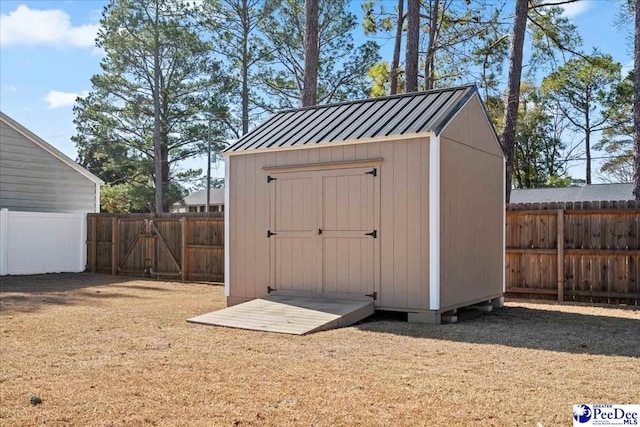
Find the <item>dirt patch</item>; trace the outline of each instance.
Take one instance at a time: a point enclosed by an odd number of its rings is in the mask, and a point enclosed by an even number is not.
[[[412,425],[570,425],[572,403],[639,403],[640,395],[640,311],[516,302],[488,315],[465,314],[461,324],[437,326],[414,325],[381,315],[353,327],[299,337],[188,324],[185,319],[224,306],[223,288],[218,286],[124,279],[96,274],[34,276],[0,279],[0,425],[92,425],[99,426],[188,425],[278,425]],[[33,394],[44,400],[37,407],[29,403]]]

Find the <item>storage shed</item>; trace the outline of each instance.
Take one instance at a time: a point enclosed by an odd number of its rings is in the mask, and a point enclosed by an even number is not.
[[[439,323],[441,313],[477,303],[501,305],[504,287],[504,156],[475,85],[457,87],[291,110],[276,114],[226,150],[226,241],[225,290],[229,306],[275,293],[345,297],[366,295],[374,300],[375,309],[409,312],[409,320]]]

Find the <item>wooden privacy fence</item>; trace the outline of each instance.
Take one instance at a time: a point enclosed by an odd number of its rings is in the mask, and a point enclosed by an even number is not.
[[[591,202],[524,204],[511,204],[506,212],[506,290],[508,295],[522,297],[601,303],[640,305],[640,205],[633,201]]]
[[[87,214],[87,269],[94,272],[139,276],[172,278],[184,280],[224,281],[224,213],[181,213],[179,214]]]

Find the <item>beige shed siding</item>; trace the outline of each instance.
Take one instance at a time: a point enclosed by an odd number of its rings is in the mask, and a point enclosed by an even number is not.
[[[487,121],[483,108],[477,95],[474,95],[447,126],[442,134],[445,137],[463,144],[466,144],[488,153],[501,157],[503,156],[502,152],[492,130]]]
[[[44,150],[4,123],[0,121],[0,207],[18,211],[59,212],[95,212],[96,204],[96,184]]]
[[[503,289],[503,216],[504,212],[503,193],[503,157],[476,98],[467,105],[441,135],[441,153],[440,260],[440,308],[445,309],[476,302],[481,299],[494,297],[501,294]],[[464,116],[464,122],[459,120]]]
[[[230,253],[231,257],[229,290],[230,304],[266,295],[270,272],[269,241],[266,237],[266,232],[269,228],[269,185],[266,181],[267,173],[263,170],[263,166],[287,166],[317,163],[372,159],[383,159],[378,177],[381,181],[379,238],[380,242],[380,294],[375,304],[379,307],[404,310],[408,308],[425,309],[429,308],[428,193],[429,140],[425,138],[284,151],[280,152],[233,155],[227,158],[230,168]]]

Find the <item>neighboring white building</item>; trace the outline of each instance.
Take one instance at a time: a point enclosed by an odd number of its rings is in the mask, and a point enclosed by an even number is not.
[[[100,211],[100,186],[105,183],[42,139],[0,111],[0,276],[10,274],[32,274],[66,272],[80,272],[85,270],[86,248],[86,214]]]
[[[175,213],[198,212],[206,212],[206,190],[199,190],[189,195],[183,199],[177,202],[172,205],[170,211]],[[224,188],[212,188],[210,191],[210,212],[224,212]]]
[[[100,187],[104,182],[45,141],[5,114],[0,111],[0,209],[8,209],[13,211],[70,213],[100,212]]]

